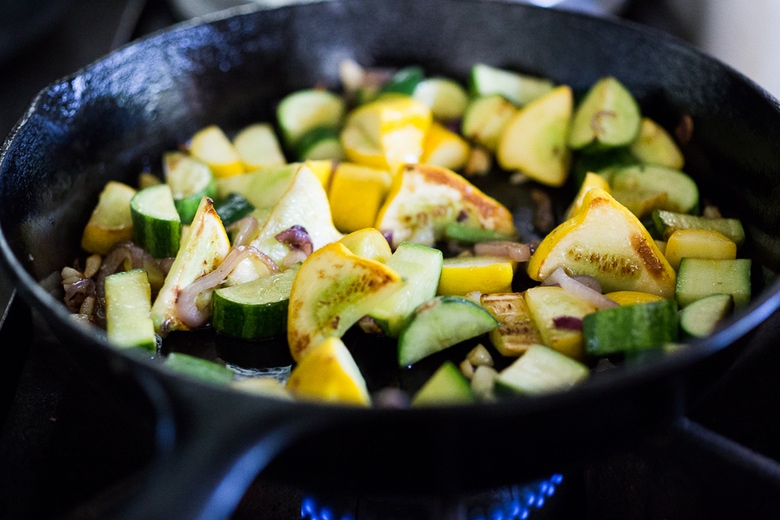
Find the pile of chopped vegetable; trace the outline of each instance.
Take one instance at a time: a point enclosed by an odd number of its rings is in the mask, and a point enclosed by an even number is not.
[[[368,69],[344,61],[341,92],[315,88],[290,93],[278,103],[275,121],[258,122],[230,134],[214,124],[201,129],[179,148],[163,155],[159,172],[141,173],[137,186],[108,182],[84,230],[81,247],[90,255],[62,271],[65,301],[77,320],[105,327],[109,342],[117,348],[145,348],[172,369],[268,395],[346,404],[411,406],[496,400],[505,395],[528,395],[567,390],[591,376],[595,368],[677,350],[687,339],[706,336],[751,298],[750,260],[737,255],[745,236],[740,222],[703,203],[696,183],[686,174],[679,139],[641,112],[639,104],[618,78],[603,77],[577,100],[571,86],[479,63],[473,66],[467,87],[450,78],[427,76],[422,68]],[[286,375],[244,377],[226,365],[175,352],[163,357],[161,347],[170,334],[206,328],[263,350],[271,339],[284,339],[293,362]],[[405,371],[427,360],[438,359],[433,375],[423,384],[392,399],[377,389],[370,393],[360,365],[342,339],[349,332],[396,342],[396,370]],[[535,220],[541,241],[521,236],[511,210],[475,185],[482,176],[499,176],[551,190],[577,191],[561,218],[556,218],[542,190],[536,202],[544,217]],[[460,360],[440,354],[465,343],[471,350]],[[373,349],[368,339],[358,348]]]

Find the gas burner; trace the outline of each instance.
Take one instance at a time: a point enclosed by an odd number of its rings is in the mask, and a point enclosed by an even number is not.
[[[541,510],[545,504],[556,492],[557,487],[563,482],[563,475],[556,474],[548,478],[526,484],[503,487],[462,497],[375,497],[323,496],[312,494],[304,494],[301,503],[301,518],[305,520],[428,520],[432,519],[453,520],[525,520]]]

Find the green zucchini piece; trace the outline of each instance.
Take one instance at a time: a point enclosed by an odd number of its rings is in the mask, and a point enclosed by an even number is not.
[[[680,171],[684,165],[684,156],[674,140],[665,129],[652,119],[644,117],[641,122],[640,131],[635,141],[628,146],[631,153],[641,163],[663,166]]]
[[[300,138],[309,131],[318,127],[326,127],[340,128],[345,114],[345,102],[343,98],[332,92],[321,89],[304,89],[289,94],[283,98],[277,108],[277,119],[286,146],[291,149],[295,149]]]
[[[178,373],[212,383],[226,385],[230,383],[234,380],[234,372],[227,367],[212,361],[186,354],[177,352],[173,352],[167,356],[163,364],[168,368]]]
[[[131,214],[133,223],[133,236],[135,243],[151,254],[155,258],[165,258],[175,256],[179,248],[181,237],[181,218],[175,206],[172,190],[168,184],[153,185],[137,192],[130,201]]]
[[[699,202],[699,192],[696,184],[691,177],[683,172],[661,166],[649,165],[638,165],[621,168],[615,171],[610,180],[610,190],[613,197],[624,205],[641,219],[651,214],[653,210],[665,210],[680,213],[691,213],[697,211]],[[654,207],[648,208],[645,202],[655,200]]]
[[[120,348],[133,347],[140,347],[155,353],[157,342],[152,320],[150,316],[151,304],[151,289],[146,271],[142,269],[134,269],[129,271],[115,273],[106,277],[104,281],[106,313],[106,327],[108,341],[113,345]]]
[[[594,151],[625,146],[634,142],[640,131],[641,121],[640,109],[635,99],[622,83],[609,75],[597,81],[586,94],[575,110],[569,137],[569,145],[572,149]]]
[[[573,161],[572,172],[573,180],[576,187],[580,187],[587,173],[592,172],[598,174],[603,177],[609,182],[616,171],[625,167],[638,164],[636,159],[626,147],[619,147],[617,148],[609,149],[596,153],[581,153],[577,154]]]
[[[466,222],[451,222],[447,224],[444,232],[445,238],[471,244],[482,242],[495,241],[505,241],[518,239],[516,235],[503,232],[498,230],[476,227]]]
[[[732,294],[713,294],[697,300],[683,308],[680,313],[680,325],[682,330],[686,335],[697,338],[707,336],[712,333],[719,323],[731,315],[734,308],[734,300]]]
[[[701,229],[719,231],[740,246],[745,241],[745,232],[740,220],[731,218],[712,218],[669,211],[659,210],[653,212],[652,217],[653,221],[658,232],[666,241],[673,232],[679,229]]]
[[[302,163],[291,163],[285,165],[265,168],[249,173],[218,179],[219,195],[224,198],[230,193],[237,193],[241,195],[257,208],[272,208],[281,198],[291,185],[295,175]]]
[[[240,220],[251,213],[255,210],[254,205],[242,195],[238,193],[229,193],[221,200],[215,204],[215,209],[225,227]]]
[[[554,84],[551,80],[479,63],[474,65],[470,70],[469,84],[470,90],[473,97],[499,94],[511,102],[517,107],[521,107],[546,94],[554,88]]]
[[[584,317],[582,323],[584,344],[586,353],[591,356],[603,356],[618,353],[631,354],[638,351],[660,347],[665,343],[676,342],[678,338],[678,327],[677,305],[674,300],[666,299],[652,302],[603,309]]]
[[[345,159],[344,151],[341,142],[339,129],[329,126],[315,127],[302,135],[295,146],[296,152],[296,157],[299,161],[314,160],[322,160],[326,159],[336,161],[341,161]]]
[[[391,337],[398,337],[403,324],[419,305],[429,300],[435,296],[441,274],[443,259],[442,252],[437,249],[407,242],[402,242],[385,264],[404,278],[404,284],[394,293],[382,302],[370,315],[385,334]]]
[[[291,288],[298,269],[293,268],[285,271],[244,283],[215,290],[212,296],[212,325],[217,332],[233,337],[252,340],[280,337],[286,335],[287,314]]]
[[[468,93],[459,83],[449,78],[437,77],[422,80],[415,87],[412,96],[430,107],[433,117],[440,121],[451,121],[461,119],[469,102]]]
[[[751,295],[751,260],[743,258],[733,259],[713,259],[683,258],[680,263],[677,280],[675,297],[680,307],[684,307],[706,296],[713,294],[730,294],[733,298],[735,308],[743,307],[749,302]]]
[[[452,361],[446,360],[426,382],[414,396],[410,403],[412,407],[446,405],[465,404],[475,402],[475,398],[468,381]]]
[[[465,138],[483,146],[493,153],[498,145],[500,135],[507,123],[517,110],[514,104],[498,93],[471,99],[465,110],[461,125],[461,133]]]
[[[419,66],[409,66],[400,69],[392,75],[392,76],[379,90],[378,95],[389,94],[399,94],[412,96],[417,86],[425,77],[425,73],[423,68]]]
[[[174,204],[183,224],[190,224],[201,200],[205,196],[213,198],[217,195],[217,185],[211,169],[206,163],[195,157],[179,151],[171,151],[165,153],[163,157],[163,169],[165,181],[171,188]]]
[[[430,355],[467,340],[488,332],[497,327],[498,323],[489,312],[479,305],[465,298],[454,296],[438,296],[417,307],[408,321],[400,331],[398,342],[398,363],[400,367],[409,366]]]
[[[535,344],[530,346],[524,354],[499,373],[495,383],[497,393],[511,393],[525,395],[534,395],[567,390],[587,378],[589,374],[589,368],[582,363],[543,345]]]

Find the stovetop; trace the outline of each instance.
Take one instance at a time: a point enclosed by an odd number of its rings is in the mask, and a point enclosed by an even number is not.
[[[533,495],[544,507],[527,507],[527,518],[604,519],[774,518],[780,514],[780,395],[778,336],[780,313],[776,313],[756,332],[754,340],[711,393],[680,422],[597,461],[551,477],[555,485]],[[63,346],[53,338],[47,327],[18,300],[0,318],[0,423],[0,519],[39,518],[100,518],[104,505],[114,499],[154,457],[152,420],[127,413],[114,399],[98,390]],[[69,0],[57,23],[0,64],[5,81],[0,83],[0,132],[5,136],[38,89],[128,41],[177,21],[169,4],[160,0]],[[452,506],[439,496],[421,502],[376,497],[332,496],[323,497],[265,479],[261,477],[249,488],[233,519],[291,520],[301,518],[383,518],[395,512],[397,519],[425,518],[433,502],[440,511]],[[531,482],[493,491],[495,496],[518,496]],[[482,518],[523,518],[491,508],[486,507]],[[0,310],[12,293],[6,281],[0,277]],[[638,7],[625,13],[647,13],[649,2],[636,2]],[[461,497],[464,504],[484,497]]]

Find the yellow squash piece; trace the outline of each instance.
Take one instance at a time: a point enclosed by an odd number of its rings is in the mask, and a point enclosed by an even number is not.
[[[658,301],[663,299],[661,296],[654,294],[636,291],[613,291],[604,295],[622,306]]]
[[[365,381],[348,349],[339,338],[331,337],[318,345],[311,348],[307,354],[292,371],[286,385],[289,392],[297,399],[339,404],[369,406],[371,401]]]
[[[359,256],[383,263],[386,263],[392,254],[389,244],[383,235],[376,228],[368,227],[350,233],[338,241],[344,245],[353,253]]]
[[[565,218],[569,218],[579,211],[581,209],[583,201],[587,192],[594,188],[599,188],[609,193],[610,190],[608,181],[602,176],[596,173],[588,172],[585,176],[583,182],[574,199],[568,208],[565,214]]]
[[[377,214],[389,191],[392,183],[392,178],[388,170],[355,163],[342,162],[335,169],[331,182],[329,193],[329,200],[332,211],[333,221],[336,228],[343,232],[348,233],[372,226],[376,220]]]
[[[385,203],[380,210],[375,227],[381,231],[391,233],[391,244],[393,248],[405,241],[432,246],[438,240],[442,239],[447,224],[466,218],[469,223],[477,227],[499,231],[513,236],[516,232],[511,213],[497,201],[482,192],[463,177],[448,169],[420,164],[407,164],[398,173]]]
[[[532,179],[547,185],[557,187],[562,186],[567,179],[571,160],[571,152],[567,144],[573,109],[573,94],[570,87],[563,85],[556,88],[522,108],[508,121],[502,131],[496,153],[498,163],[503,169],[520,171]]]
[[[341,135],[342,142],[346,156],[351,161],[386,169],[393,173],[404,163],[417,162],[422,155],[424,141],[432,121],[432,114],[430,108],[422,102],[407,96],[398,95],[385,97],[357,108],[348,117]]]
[[[216,125],[209,125],[195,133],[192,137],[189,146],[189,150],[192,155],[200,159],[210,166],[216,177],[227,177],[244,173],[244,164],[234,145],[220,127]]]
[[[176,330],[189,330],[188,326],[184,324],[176,311],[176,304],[181,292],[196,280],[216,269],[227,255],[230,249],[229,239],[221,220],[215,210],[211,199],[204,197],[201,202],[190,226],[184,237],[180,248],[162,287],[153,303],[151,313],[156,333],[166,337],[168,332]],[[198,307],[203,308],[210,304],[210,291],[199,298]]]
[[[420,162],[453,170],[461,170],[466,164],[470,156],[470,147],[467,141],[458,134],[450,130],[441,124],[434,121],[431,125],[424,142],[423,153]]]
[[[124,241],[133,240],[133,227],[130,206],[130,199],[135,195],[136,190],[126,184],[115,181],[109,181],[100,194],[96,205],[83,231],[81,243],[82,248],[88,252],[105,255],[115,244]]]
[[[517,357],[521,355],[533,345],[542,343],[541,335],[531,315],[526,302],[524,293],[498,293],[481,295],[480,302],[499,323],[499,327],[489,332],[490,341],[502,356]]]
[[[290,251],[290,247],[275,238],[279,233],[297,225],[306,229],[315,250],[342,238],[342,234],[335,228],[332,222],[330,206],[326,194],[318,177],[304,164],[299,167],[291,183],[266,220],[258,236],[250,244],[269,256],[280,265]]]
[[[604,190],[595,188],[588,191],[584,198],[581,210],[550,232],[539,245],[527,264],[527,272],[532,279],[539,281],[543,280],[560,266],[570,275],[587,274],[599,280],[604,291],[632,290],[656,294],[666,298],[673,298],[675,289],[676,274],[647,231],[636,217]]]
[[[584,355],[584,343],[581,329],[566,326],[558,320],[580,319],[589,314],[596,312],[597,308],[591,303],[576,296],[557,286],[538,286],[525,291],[525,299],[530,313],[542,339],[543,344],[573,359],[582,359]]]
[[[718,231],[701,229],[681,229],[673,232],[668,238],[665,251],[665,257],[674,269],[678,270],[682,258],[727,259],[736,259],[737,249],[736,243]]]
[[[355,255],[342,243],[334,243],[325,246],[311,254],[301,265],[292,287],[288,311],[288,343],[292,357],[298,362],[311,347],[333,337],[340,337],[362,317],[368,313],[403,284],[402,278],[393,270],[382,263]]]
[[[517,263],[507,258],[490,256],[465,256],[444,259],[437,294],[446,295],[464,296],[471,292],[477,291],[483,293],[500,293],[511,292],[511,285]]]
[[[323,187],[327,192],[329,189],[333,171],[334,169],[334,161],[327,159],[319,159],[317,160],[306,160],[304,164],[319,178]]]

